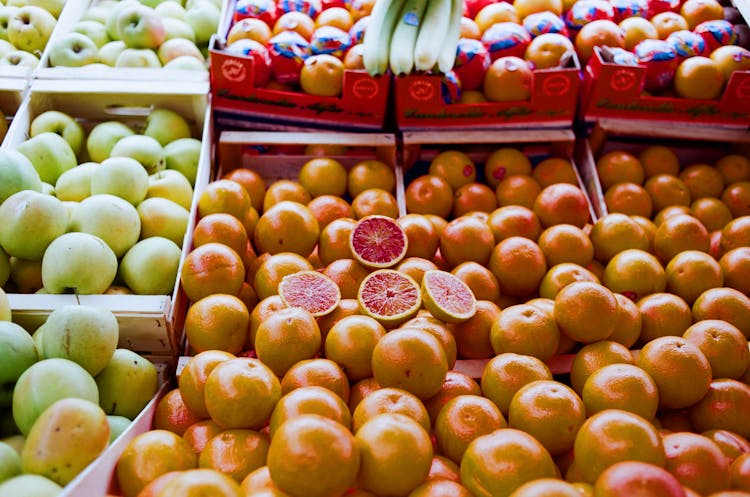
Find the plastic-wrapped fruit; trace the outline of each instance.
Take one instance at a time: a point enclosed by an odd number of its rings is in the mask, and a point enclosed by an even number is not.
[[[345,53],[352,45],[352,41],[350,35],[346,32],[338,28],[331,26],[321,26],[313,32],[310,42],[311,55],[327,54],[342,58]]]
[[[441,94],[443,101],[447,104],[453,104],[459,102],[461,95],[462,86],[456,73],[452,70],[444,74],[441,80]]]
[[[738,39],[737,33],[733,29],[732,23],[722,20],[715,20],[713,21],[707,21],[700,24],[695,28],[694,32],[700,35],[706,43],[706,48],[709,53],[724,45],[733,45],[737,43]]]
[[[467,17],[462,17],[460,23],[460,37],[463,38],[481,39],[481,31],[478,25],[474,20]]]
[[[349,6],[350,2],[347,0],[321,0],[321,12],[330,8],[337,7],[344,8],[349,10]]]
[[[475,90],[481,88],[486,72],[489,67],[491,60],[486,48],[479,40],[465,38],[461,38],[458,44],[454,70],[460,81],[462,90]]]
[[[523,59],[516,57],[501,57],[493,62],[487,72],[484,83],[484,94],[489,101],[499,102],[528,100],[530,98],[533,80],[533,73],[529,64]]]
[[[262,20],[271,27],[277,19],[277,10],[276,5],[273,0],[238,0],[235,6],[233,17],[234,22],[247,18],[256,18]]]
[[[490,26],[484,33],[482,37],[482,42],[490,55],[491,60],[495,60],[499,58],[508,56],[523,57],[526,49],[531,40],[531,36],[529,32],[519,24],[511,22],[501,22]]]
[[[670,44],[663,40],[652,40],[648,39],[641,42],[634,48],[634,52],[640,64],[646,66],[646,71],[644,89],[650,92],[659,92],[669,87],[673,80],[679,61],[676,53],[674,49]]]
[[[608,2],[604,0],[578,0],[567,13],[565,17],[565,21],[568,29],[574,32],[578,31],[587,24],[597,20],[609,20],[611,21],[615,19],[615,11],[612,5]]]
[[[547,33],[558,33],[567,36],[568,32],[565,22],[561,17],[549,11],[534,13],[524,18],[523,23],[524,28],[534,37]]]
[[[648,16],[649,6],[648,0],[609,0],[614,9],[615,19],[613,20],[618,23],[627,18],[636,17],[646,18]]]
[[[275,80],[281,83],[290,84],[296,84],[299,80],[299,74],[305,60],[310,54],[310,49],[309,44],[302,36],[295,32],[291,31],[285,31],[278,34],[269,40],[268,47],[271,60],[271,66],[272,74]]]
[[[343,60],[346,69],[356,70],[360,70],[365,69],[363,61],[363,51],[364,47],[361,43],[353,46],[346,53]]]
[[[370,20],[370,16],[365,16],[356,21],[352,26],[349,31],[349,35],[351,39],[353,44],[357,44],[363,41],[365,31],[368,25]]]
[[[464,0],[463,4],[464,6],[464,10],[463,15],[470,18],[475,18],[478,13],[486,6],[491,4],[496,3],[496,0]]]
[[[226,47],[226,51],[233,54],[252,58],[254,62],[253,71],[254,69],[254,85],[257,87],[262,87],[266,85],[271,77],[271,58],[268,49],[263,45],[255,40],[243,38],[236,41],[230,44]]]
[[[343,82],[344,66],[341,60],[333,56],[324,54],[310,56],[306,59],[300,73],[300,84],[304,92],[309,94],[321,96],[336,96],[340,95],[343,87]]]
[[[648,18],[651,18],[656,15],[660,13],[669,11],[674,12],[678,12],[681,2],[680,0],[649,0]]]
[[[607,48],[608,53],[607,60],[615,64],[622,65],[638,66],[638,60],[634,53],[622,48],[611,48]]]
[[[322,9],[322,5],[321,0],[277,0],[277,9],[280,14],[291,12],[301,12],[315,19]]]
[[[666,42],[672,46],[677,54],[678,58],[683,59],[694,56],[703,55],[706,53],[706,45],[703,37],[691,31],[682,30],[670,34],[666,39]]]

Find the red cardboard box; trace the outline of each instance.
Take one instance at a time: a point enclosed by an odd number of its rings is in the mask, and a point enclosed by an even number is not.
[[[642,96],[646,70],[644,66],[627,66],[607,62],[603,59],[601,50],[597,47],[594,54],[584,72],[582,91],[581,117],[589,123],[600,118],[619,118],[662,121],[696,124],[709,124],[732,128],[747,128],[750,124],[750,71],[736,71],[732,75],[720,100],[700,100],[680,98]]]

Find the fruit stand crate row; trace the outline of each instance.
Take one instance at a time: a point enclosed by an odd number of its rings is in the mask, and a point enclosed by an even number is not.
[[[604,198],[604,192],[596,168],[596,163],[599,157],[614,150],[622,150],[636,155],[650,145],[660,145],[667,146],[675,152],[683,167],[702,162],[712,164],[722,156],[732,153],[750,155],[750,132],[738,130],[724,129],[708,126],[680,125],[643,121],[620,119],[601,119],[596,122],[588,138],[578,140],[576,144],[576,158],[586,190],[598,218],[608,213]]]
[[[22,102],[27,89],[27,81],[23,79],[9,78],[0,78],[0,120],[5,121],[0,124],[0,144],[2,144],[5,135],[14,115],[16,114]]]
[[[395,110],[398,129],[402,131],[440,129],[464,130],[469,129],[528,128],[568,128],[572,126],[576,113],[580,82],[580,67],[577,57],[573,56],[567,66],[534,71],[530,99],[523,101],[468,103],[446,103],[443,95],[444,91],[441,77],[432,75],[411,75],[394,78]]]
[[[647,69],[642,65],[623,65],[605,61],[603,50],[597,47],[584,72],[581,94],[580,118],[590,124],[598,119],[617,118],[689,124],[704,124],[737,129],[747,129],[750,125],[750,71],[735,71],[731,76],[720,98],[716,100],[702,100],[674,97],[665,97],[643,96],[643,92]]]
[[[122,81],[67,81],[37,80],[32,83],[29,93],[16,114],[3,147],[13,149],[29,137],[30,124],[37,115],[50,110],[60,111],[76,119],[87,133],[97,124],[108,121],[119,121],[135,129],[143,126],[146,116],[155,107],[172,110],[185,118],[190,127],[193,138],[202,140],[199,164],[197,169],[194,191],[201,191],[210,177],[211,116],[207,101],[207,83],[172,83],[161,89],[153,85]],[[181,330],[187,303],[176,282],[170,295],[72,295],[9,294],[14,319],[27,320],[29,327],[39,322],[56,307],[70,303],[91,301],[112,310],[123,328],[120,338],[122,345],[139,353],[176,356],[180,338],[176,333]],[[190,220],[197,209],[197,196],[193,195]],[[182,244],[181,267],[189,237],[185,236]],[[189,221],[186,233],[192,231],[192,221]]]

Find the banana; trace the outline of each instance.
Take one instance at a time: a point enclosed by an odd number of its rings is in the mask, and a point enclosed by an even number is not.
[[[452,0],[450,19],[438,59],[438,68],[443,73],[449,72],[454,66],[458,43],[460,36],[460,24],[463,11],[463,4],[462,0]]]
[[[373,76],[382,75],[387,71],[390,45],[393,31],[403,4],[405,0],[377,0],[373,7],[368,25],[364,35],[363,44],[363,63],[368,73]]]
[[[406,0],[400,13],[391,40],[389,62],[391,70],[394,75],[410,74],[414,66],[414,54],[415,46],[419,30],[423,20],[427,0]]]
[[[438,60],[442,46],[439,41],[448,29],[452,5],[451,0],[429,0],[419,32],[415,46],[414,53],[414,64],[416,69],[420,71],[428,71],[433,69]]]

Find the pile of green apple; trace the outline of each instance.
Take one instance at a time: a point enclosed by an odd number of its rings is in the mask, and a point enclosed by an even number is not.
[[[131,350],[117,348],[119,328],[116,318],[110,311],[97,307],[81,305],[59,307],[51,313],[45,323],[32,334],[10,321],[8,312],[0,315],[8,320],[0,320],[0,408],[4,414],[0,428],[0,496],[32,495],[55,495],[105,450],[128,426],[154,396],[158,387],[158,373],[154,364]]]
[[[206,56],[209,39],[217,30],[220,17],[221,0],[189,0],[183,5],[182,0],[102,0],[94,4],[73,27],[71,31],[53,40],[49,50],[49,62],[51,66],[79,67],[94,65],[114,67],[167,68],[174,69],[207,71]]]
[[[56,25],[59,16],[66,0],[8,0],[4,3],[0,0],[0,68],[4,66],[17,66],[31,68],[35,68]]]
[[[79,294],[132,293],[143,295],[165,295],[173,291],[193,197],[193,189],[200,157],[201,141],[192,137],[188,122],[175,111],[155,108],[147,117],[141,133],[119,121],[99,122],[87,134],[82,124],[63,112],[45,111],[33,119],[28,139],[12,149],[0,149],[0,286],[17,293],[75,293]]]

